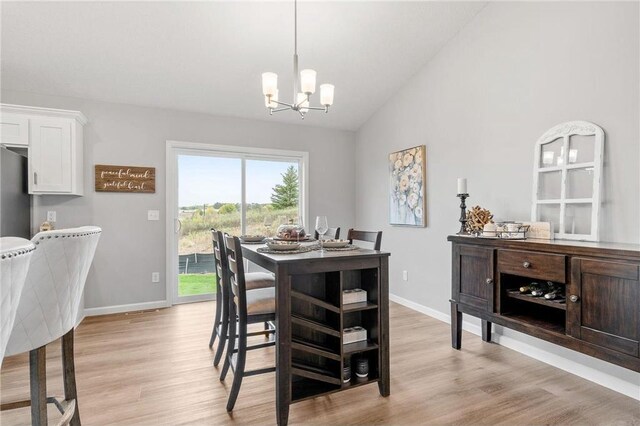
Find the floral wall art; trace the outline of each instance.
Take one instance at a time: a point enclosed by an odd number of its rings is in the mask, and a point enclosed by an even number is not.
[[[389,154],[390,190],[389,198],[390,216],[390,225],[418,226],[422,227],[426,226],[426,192],[425,188],[426,172],[426,148],[422,145]]]

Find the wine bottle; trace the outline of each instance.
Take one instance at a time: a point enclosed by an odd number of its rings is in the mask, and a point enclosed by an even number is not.
[[[557,285],[552,282],[547,282],[548,287],[549,285],[550,290],[544,295],[545,299],[550,300],[554,300],[558,298],[561,298],[564,292],[564,286],[560,285]]]
[[[540,286],[541,285],[534,281],[531,281],[531,284],[523,285],[520,289],[520,294],[525,294],[529,293],[533,294],[534,290],[540,287]]]

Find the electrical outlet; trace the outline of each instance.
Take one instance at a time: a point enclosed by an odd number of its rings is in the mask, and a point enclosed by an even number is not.
[[[160,218],[160,214],[159,210],[148,210],[148,220],[151,221],[158,221]]]
[[[159,283],[160,281],[160,273],[158,272],[152,272],[152,282],[155,283]]]
[[[404,270],[402,272],[402,277],[403,281],[408,281],[408,271]]]
[[[47,211],[47,221],[50,222],[56,222],[56,211]]]

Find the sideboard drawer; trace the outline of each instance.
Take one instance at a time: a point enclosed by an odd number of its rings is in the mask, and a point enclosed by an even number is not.
[[[551,254],[525,251],[509,250],[498,250],[498,272],[523,276],[543,280],[547,280],[562,283],[566,282],[565,268],[566,260],[566,256],[558,254]]]

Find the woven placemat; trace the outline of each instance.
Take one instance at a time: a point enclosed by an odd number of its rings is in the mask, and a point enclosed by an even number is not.
[[[359,246],[349,245],[345,247],[335,248],[331,248],[325,247],[324,250],[329,251],[350,251],[359,249]],[[320,249],[320,246],[317,246],[317,249]]]
[[[294,254],[299,253],[297,254],[309,252],[314,250],[317,248],[314,246],[301,246],[300,248],[293,250],[275,250],[268,247],[260,247],[255,250],[260,253],[275,254]]]
[[[264,240],[255,242],[249,242],[241,240],[240,239],[241,244],[253,245],[264,244],[267,242],[267,239]]]

